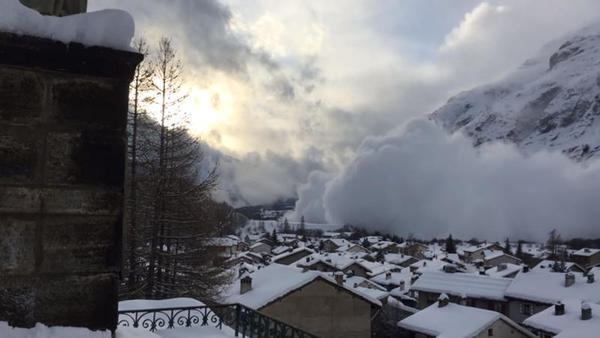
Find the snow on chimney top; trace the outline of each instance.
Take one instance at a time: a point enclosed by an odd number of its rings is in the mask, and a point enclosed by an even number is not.
[[[592,315],[592,311],[590,306],[588,303],[584,301],[581,305],[581,319],[583,320],[587,320],[591,319]]]
[[[565,306],[562,302],[558,301],[559,302],[555,303],[555,315],[560,316],[558,315],[563,315],[565,312]]]
[[[240,294],[244,294],[252,290],[252,278],[249,276],[244,276],[240,281]]]
[[[443,293],[442,293],[438,299],[438,307],[445,307],[449,302],[449,298],[447,294]]]
[[[573,285],[575,282],[575,276],[574,274],[569,272],[565,274],[565,287],[569,287]]]

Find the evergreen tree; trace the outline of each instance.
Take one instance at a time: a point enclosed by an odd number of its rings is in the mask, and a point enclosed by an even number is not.
[[[512,255],[512,252],[509,238],[507,237],[505,240],[505,244],[503,249],[504,253],[511,255]]]
[[[517,247],[515,256],[520,259],[522,260],[524,259],[524,255],[522,249],[523,240],[519,240],[517,244]]]
[[[383,251],[379,250],[376,255],[376,260],[379,262],[384,262],[385,258],[384,253],[383,255]]]
[[[273,229],[271,236],[271,239],[275,245],[279,244],[278,237],[277,238],[277,233],[276,229]]]
[[[291,229],[287,218],[284,219],[283,233],[289,234],[290,232],[291,234]]]
[[[364,238],[363,239],[361,245],[362,246],[365,248],[368,248],[370,245],[370,243],[366,237]]]
[[[446,240],[445,247],[446,253],[451,254],[457,253],[456,252],[456,248],[452,235],[450,234]]]

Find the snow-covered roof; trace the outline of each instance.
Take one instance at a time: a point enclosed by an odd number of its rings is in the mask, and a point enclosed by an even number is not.
[[[423,273],[429,271],[439,271],[443,269],[443,268],[447,263],[439,259],[434,259],[432,260],[421,260],[410,265],[410,267],[415,268],[417,273]]]
[[[462,338],[473,337],[487,328],[493,323],[500,319],[512,326],[522,331],[530,337],[535,337],[533,334],[527,333],[512,321],[501,314],[497,312],[450,303],[442,307],[438,307],[438,301],[430,306],[406,318],[398,323],[399,326],[411,331],[418,332],[439,338]]]
[[[381,241],[371,245],[370,249],[371,248],[376,250],[380,250],[388,248],[388,247],[396,245],[396,243],[388,241]]]
[[[381,301],[385,299],[389,296],[389,292],[373,288],[362,287],[358,286],[358,287],[354,288],[354,290],[363,294],[367,295],[373,299],[377,299]]]
[[[0,31],[51,39],[65,43],[75,42],[90,46],[100,46],[123,50],[132,50],[130,44],[135,32],[135,26],[134,21],[130,14],[121,10],[105,10],[61,17],[42,15],[36,11],[21,4],[19,0],[2,0],[0,4]]]
[[[600,302],[600,280],[593,283],[587,283],[587,278],[580,273],[571,272],[575,277],[575,283],[567,288],[565,285],[565,274],[540,271],[530,271],[526,273],[521,271],[514,279],[506,291],[506,296],[549,304],[553,304],[564,299],[581,299],[596,302]]]
[[[252,279],[252,289],[244,294],[240,294],[240,280],[235,282],[224,292],[223,297],[225,303],[239,303],[254,309],[259,309],[281,297],[319,278],[321,278],[333,284],[337,285],[333,278],[323,273],[315,271],[304,271],[301,269],[290,266],[277,264],[272,264],[262,269],[258,270],[250,275]],[[376,305],[381,306],[381,302],[378,300],[351,288],[343,286],[338,286]]]
[[[505,268],[504,269],[500,269],[500,265],[489,269],[485,271],[486,275],[490,276],[491,277],[505,277],[513,274],[517,272],[522,270],[523,267],[521,265],[517,265],[509,263],[504,264]]]
[[[555,262],[556,261],[550,260],[541,260],[536,266],[531,269],[533,271],[552,271],[552,267],[554,266]],[[573,267],[579,267],[579,269],[584,270],[584,269],[577,264],[573,262],[569,262],[565,261],[564,263],[566,271],[570,271]],[[558,263],[561,264],[561,262]]]
[[[225,246],[229,247],[232,246],[236,246],[238,243],[238,241],[232,238],[228,237],[213,237],[215,238],[210,238],[205,241],[206,245],[211,246]]]
[[[278,260],[288,257],[300,252],[305,251],[310,254],[314,253],[314,251],[308,248],[304,247],[299,247],[290,251],[282,253],[276,256],[272,257],[272,261],[275,262]],[[299,262],[302,258],[298,260]]]
[[[351,276],[346,278],[345,279],[344,284],[348,287],[354,287],[354,285],[358,285],[357,286],[361,285],[368,288],[372,288],[377,289],[382,291],[386,291],[386,288],[363,277],[359,276]]]
[[[287,246],[277,246],[271,250],[272,254],[276,255],[280,255],[280,254],[288,252],[291,248]]]
[[[588,257],[596,254],[600,252],[600,249],[585,248],[581,248],[583,249],[578,250],[571,254],[574,254],[572,255],[583,256]]]
[[[412,275],[407,267],[400,272],[390,272],[389,279],[387,277],[389,273],[383,273],[371,278],[370,280],[380,285],[388,286],[392,285],[393,286],[399,286],[403,281],[406,289],[410,286]]]
[[[505,291],[510,284],[512,280],[505,278],[496,278],[492,277],[461,273],[449,273],[429,271],[424,273],[410,288],[413,290],[436,293],[445,293],[457,296],[465,295],[472,298],[481,298],[493,300],[505,300],[504,295]]]
[[[384,257],[385,262],[391,263],[392,264],[401,265],[409,260],[414,259],[412,256],[402,254],[388,253],[390,254],[385,254]]]
[[[594,338],[598,337],[600,333],[600,305],[592,303],[588,303],[592,311],[592,318],[588,320],[583,320],[580,318],[581,314],[581,300],[577,299],[570,299],[561,301],[565,307],[565,313],[561,315],[555,315],[554,306],[550,306],[545,310],[538,313],[528,318],[524,322],[525,325],[547,332],[557,334],[561,333],[561,337]]]
[[[326,240],[333,242],[331,243],[333,243],[338,247],[344,246],[352,244],[345,239],[339,238],[330,238]]]
[[[250,249],[252,249],[262,246],[272,247],[266,243],[262,242],[257,242],[250,246]]]

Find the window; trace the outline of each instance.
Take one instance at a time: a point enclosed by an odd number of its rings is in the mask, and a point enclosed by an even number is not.
[[[493,335],[493,328],[489,328],[488,331],[488,337],[492,337]]]
[[[531,304],[521,304],[521,314],[530,315],[534,314],[533,313],[533,308]]]

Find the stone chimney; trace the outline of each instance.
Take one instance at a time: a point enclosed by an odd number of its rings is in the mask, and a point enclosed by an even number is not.
[[[465,294],[461,294],[460,301],[459,300],[460,305],[466,306],[467,304],[467,296]]]
[[[575,276],[574,274],[569,272],[565,274],[565,287],[569,287],[573,285],[575,282]]]
[[[244,294],[252,290],[252,279],[250,276],[246,276],[240,280],[240,294]]]
[[[486,272],[484,268],[482,267],[480,267],[479,270],[479,275],[486,275]]]
[[[339,272],[334,273],[335,280],[338,285],[343,286],[344,280],[344,275],[343,273],[338,271]]]
[[[389,272],[386,272],[385,278],[386,280],[390,280],[392,276],[392,273],[388,271]]]
[[[582,302],[581,307],[581,319],[584,320],[588,320],[592,318],[592,311],[590,305],[586,302]]]
[[[399,287],[400,291],[404,291],[405,289],[405,281],[403,280],[401,280],[399,284]]]
[[[524,273],[528,273],[530,269],[528,265],[524,265],[522,269],[523,274]]]
[[[75,43],[66,44],[52,40],[0,32],[0,305],[0,320],[19,327],[32,327],[37,322],[50,326],[86,327],[95,330],[115,330],[117,326],[118,290],[122,259],[124,196],[127,142],[128,86],[143,55],[99,47],[88,47]]]
[[[449,302],[449,297],[444,293],[442,293],[438,299],[438,307],[442,308],[443,307],[447,306]]]
[[[341,285],[340,286],[344,285],[344,273],[340,271],[337,272],[333,274],[335,278],[335,283],[336,281],[337,285]]]
[[[559,316],[564,314],[565,312],[565,305],[561,302],[559,301],[555,303],[554,307],[555,311],[554,310],[555,315]]]
[[[589,273],[587,276],[587,283],[594,283],[595,279],[595,274],[593,273]]]

